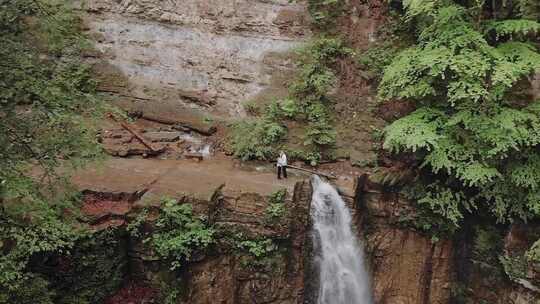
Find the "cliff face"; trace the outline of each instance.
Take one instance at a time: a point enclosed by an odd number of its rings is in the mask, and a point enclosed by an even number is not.
[[[150,120],[168,123],[181,123],[204,134],[212,132],[204,120],[209,116],[236,118],[244,116],[242,102],[286,95],[288,81],[295,70],[290,52],[311,36],[305,3],[285,0],[195,0],[173,1],[141,0],[89,0],[81,4],[87,31],[94,41],[97,52],[88,55],[101,81],[99,89],[110,94],[115,103]],[[117,174],[93,178],[87,174],[78,180],[80,189],[87,192],[87,209],[83,209],[95,230],[104,231],[117,227],[121,233],[109,237],[119,240],[115,255],[116,283],[121,279],[148,285],[161,281],[172,281],[168,266],[140,240],[125,233],[125,229],[145,204],[158,201],[160,196],[168,196],[193,205],[197,215],[203,216],[223,231],[239,232],[250,237],[262,237],[275,240],[279,247],[270,266],[252,267],[246,254],[235,251],[223,236],[209,252],[195,256],[181,272],[178,283],[183,292],[177,303],[313,303],[318,278],[310,267],[310,235],[309,210],[311,189],[308,182],[299,182],[286,202],[290,215],[278,225],[266,223],[265,212],[268,205],[267,195],[276,187],[272,176],[257,185],[257,178],[234,175],[238,168],[224,170],[219,166],[202,168],[191,164],[167,164],[138,166],[115,159],[114,169]],[[528,280],[518,283],[507,280],[491,281],[470,256],[470,237],[463,242],[450,240],[432,242],[429,237],[400,224],[400,217],[411,211],[410,203],[397,194],[366,188],[359,182],[356,187],[346,186],[343,193],[357,219],[357,228],[368,254],[375,300],[379,304],[508,303],[538,303],[538,293],[526,283],[535,281],[536,275],[533,268],[528,269]],[[372,126],[383,125],[368,109],[374,106],[374,93],[365,75],[358,75],[354,62],[339,62],[336,96],[338,116],[358,118],[338,120],[338,158],[342,154],[359,163],[374,157],[371,145]],[[348,42],[356,48],[363,48],[376,39],[376,30],[384,21],[384,9],[380,1],[347,1],[350,12],[338,20],[338,25]],[[507,232],[506,247],[515,248],[513,240],[525,238],[516,229]],[[108,300],[112,303],[128,292],[132,285],[127,285]],[[539,75],[533,79],[532,95],[539,97]],[[461,301],[460,296],[464,287],[474,297]],[[155,294],[150,290],[145,295],[151,297]],[[152,230],[151,220],[146,229]]]
[[[84,12],[88,32],[93,38],[100,57],[105,60],[95,66],[103,81],[100,89],[120,96],[125,107],[133,107],[133,103],[140,102],[154,106],[164,103],[172,104],[176,108],[198,109],[211,114],[228,117],[235,117],[244,115],[241,103],[254,98],[270,88],[282,89],[282,79],[291,73],[292,63],[285,54],[300,44],[309,32],[305,6],[284,0],[263,1],[231,0],[203,1],[194,0],[180,1],[160,1],[138,0],[133,1],[89,0],[80,7]]]
[[[110,247],[117,259],[111,259],[109,268],[118,270],[115,278],[123,280],[122,287],[107,299],[105,303],[124,303],[131,298],[125,294],[137,293],[132,289],[148,288],[153,291],[144,295],[147,301],[163,301],[160,295],[167,295],[167,288],[174,288],[179,291],[174,303],[198,303],[202,304],[217,303],[229,304],[248,303],[304,303],[304,265],[308,263],[309,213],[311,190],[310,182],[298,182],[282,204],[289,213],[275,221],[269,221],[267,213],[268,197],[259,194],[244,192],[235,187],[219,186],[204,193],[186,192],[170,196],[180,202],[192,204],[196,217],[203,216],[215,229],[217,234],[215,242],[208,250],[198,251],[179,270],[171,271],[168,262],[157,255],[143,237],[125,232],[145,207],[150,210],[142,227],[142,234],[151,234],[155,228],[156,212],[159,205],[158,198],[171,189],[158,181],[148,189],[143,187],[133,192],[96,192],[87,188],[82,211],[87,216],[90,226],[98,233],[107,233],[114,230],[114,243],[120,246]],[[237,246],[244,240],[268,239],[277,248],[259,260]],[[131,185],[127,187],[120,183],[115,186],[108,183],[109,190],[130,190]],[[139,298],[133,303],[146,303]],[[94,187],[95,190],[106,190],[102,187]]]
[[[430,236],[419,232],[403,224],[402,219],[413,213],[412,204],[398,193],[381,191],[379,186],[367,185],[360,180],[356,194],[357,207],[360,219],[359,233],[364,239],[367,255],[370,259],[375,301],[380,304],[419,304],[438,303],[442,304],[459,303],[469,304],[478,303],[510,303],[515,304],[540,303],[540,295],[538,287],[538,266],[527,264],[522,258],[525,252],[536,239],[538,228],[536,224],[516,224],[498,231],[501,232],[483,245],[478,245],[479,239],[478,231],[472,228],[481,223],[470,223],[452,239],[433,242]],[[478,246],[488,246],[487,252],[478,253]],[[501,267],[502,260],[511,257],[506,267]],[[497,251],[498,242],[502,248]]]
[[[290,191],[284,205],[289,214],[274,222],[268,220],[268,196],[276,185],[267,181],[268,174],[249,173],[251,181],[240,184],[241,176],[232,176],[224,187],[219,176],[212,180],[195,172],[197,166],[212,166],[179,161],[177,166],[144,160],[110,161],[104,168],[76,176],[74,181],[85,194],[83,212],[99,238],[97,243],[83,244],[85,249],[68,258],[59,256],[55,272],[63,274],[61,278],[74,277],[94,272],[92,267],[112,269],[106,280],[100,281],[92,277],[79,288],[94,288],[98,286],[104,295],[112,293],[107,303],[125,303],[134,290],[148,290],[142,298],[158,300],[164,283],[178,288],[177,303],[315,303],[318,285],[316,269],[312,268],[310,217],[311,188],[308,181],[283,186]],[[493,264],[487,259],[481,260],[470,251],[474,242],[470,234],[461,239],[432,242],[431,238],[400,223],[400,218],[412,212],[410,203],[398,194],[367,187],[361,182],[356,182],[354,186],[349,183],[337,183],[341,193],[352,210],[359,236],[366,250],[375,301],[379,304],[478,303],[537,303],[539,299],[535,286],[540,278],[537,266],[529,265],[522,276],[511,281],[505,274],[497,272],[498,256]],[[167,260],[161,259],[143,239],[126,231],[144,208],[152,208],[142,230],[150,236],[153,231],[160,198],[165,196],[193,205],[194,215],[205,217],[217,232],[216,242],[208,250],[196,252],[179,271],[171,271]],[[538,230],[536,226],[513,225],[501,241],[508,256],[519,256],[530,244]],[[237,246],[239,241],[267,239],[277,246],[275,251],[259,260]]]
[[[432,242],[430,237],[400,225],[400,218],[412,211],[408,202],[396,193],[386,193],[379,188],[372,188],[364,184],[365,180],[361,177],[356,186],[356,206],[359,217],[358,225],[360,237],[364,239],[365,248],[372,275],[372,285],[375,302],[381,304],[442,304],[450,303],[452,284],[455,280],[454,263],[454,244],[450,241]]]

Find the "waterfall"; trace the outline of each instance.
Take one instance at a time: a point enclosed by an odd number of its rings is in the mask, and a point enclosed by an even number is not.
[[[311,214],[313,222],[313,239],[316,256],[315,262],[319,272],[319,281],[318,304],[372,304],[369,278],[364,265],[364,258],[363,249],[356,236],[351,230],[351,216],[347,206],[334,188],[328,183],[321,180],[317,175],[312,178],[313,190]]]

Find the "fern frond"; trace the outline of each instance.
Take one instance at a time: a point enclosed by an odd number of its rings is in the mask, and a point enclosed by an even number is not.
[[[512,164],[509,169],[508,175],[512,183],[519,187],[528,188],[532,190],[539,190],[540,186],[540,175],[538,174],[540,171],[540,155],[536,154],[532,154],[525,162],[517,162]]]
[[[486,26],[486,32],[495,31],[498,40],[502,36],[508,36],[512,38],[522,37],[527,35],[532,34],[540,33],[540,23],[536,21],[523,19],[511,19],[509,20],[495,21],[489,22]]]
[[[435,9],[438,2],[437,0],[403,0],[403,5],[406,10],[405,20],[409,21],[413,18],[420,15],[431,15],[435,13]]]
[[[441,112],[428,108],[420,108],[411,114],[396,121],[385,129],[385,140],[383,144],[383,148],[393,152],[410,151],[414,152],[423,149],[429,151],[436,147],[439,141],[442,137],[438,130],[441,124],[439,117],[445,114]]]

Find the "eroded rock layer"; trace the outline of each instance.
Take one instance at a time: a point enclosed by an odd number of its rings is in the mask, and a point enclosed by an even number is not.
[[[288,213],[278,219],[270,220],[266,211],[269,204],[268,197],[221,185],[205,193],[169,193],[157,182],[152,185],[145,185],[133,193],[117,192],[97,192],[90,190],[84,190],[84,202],[82,210],[93,230],[99,232],[112,230],[119,231],[116,242],[123,245],[117,249],[123,266],[118,276],[123,277],[125,287],[109,298],[112,304],[126,299],[125,294],[148,289],[145,295],[149,301],[158,301],[165,291],[159,288],[165,283],[178,288],[181,292],[177,297],[176,303],[204,304],[217,303],[229,304],[250,303],[304,303],[304,266],[307,262],[308,252],[306,251],[309,233],[309,212],[311,189],[309,182],[298,182],[283,203]],[[169,262],[159,257],[141,235],[151,235],[160,206],[159,198],[166,194],[180,203],[192,204],[195,215],[205,217],[217,233],[216,241],[208,250],[196,251],[180,270],[171,271]],[[255,260],[246,252],[238,249],[238,244],[243,240],[267,239],[278,247],[262,261]],[[136,235],[125,232],[143,210],[147,212],[141,233]],[[123,190],[120,184],[115,190]]]
[[[254,97],[272,85],[272,79],[289,73],[293,66],[286,53],[301,44],[305,36],[309,34],[306,9],[303,5],[284,0],[264,1],[230,0],[208,1],[146,1],[142,0],[132,1],[92,0],[84,3],[81,7],[86,13],[86,26],[104,62],[96,63],[96,70],[102,79],[101,90],[117,94],[129,102],[164,103],[207,111],[217,115],[230,116],[243,115],[242,102]]]

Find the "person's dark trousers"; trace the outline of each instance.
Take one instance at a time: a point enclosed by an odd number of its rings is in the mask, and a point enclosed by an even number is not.
[[[278,165],[277,170],[278,179],[281,179],[281,173],[283,173],[283,177],[286,178],[287,178],[287,173],[286,168],[285,166],[281,167],[283,166],[279,166]]]

